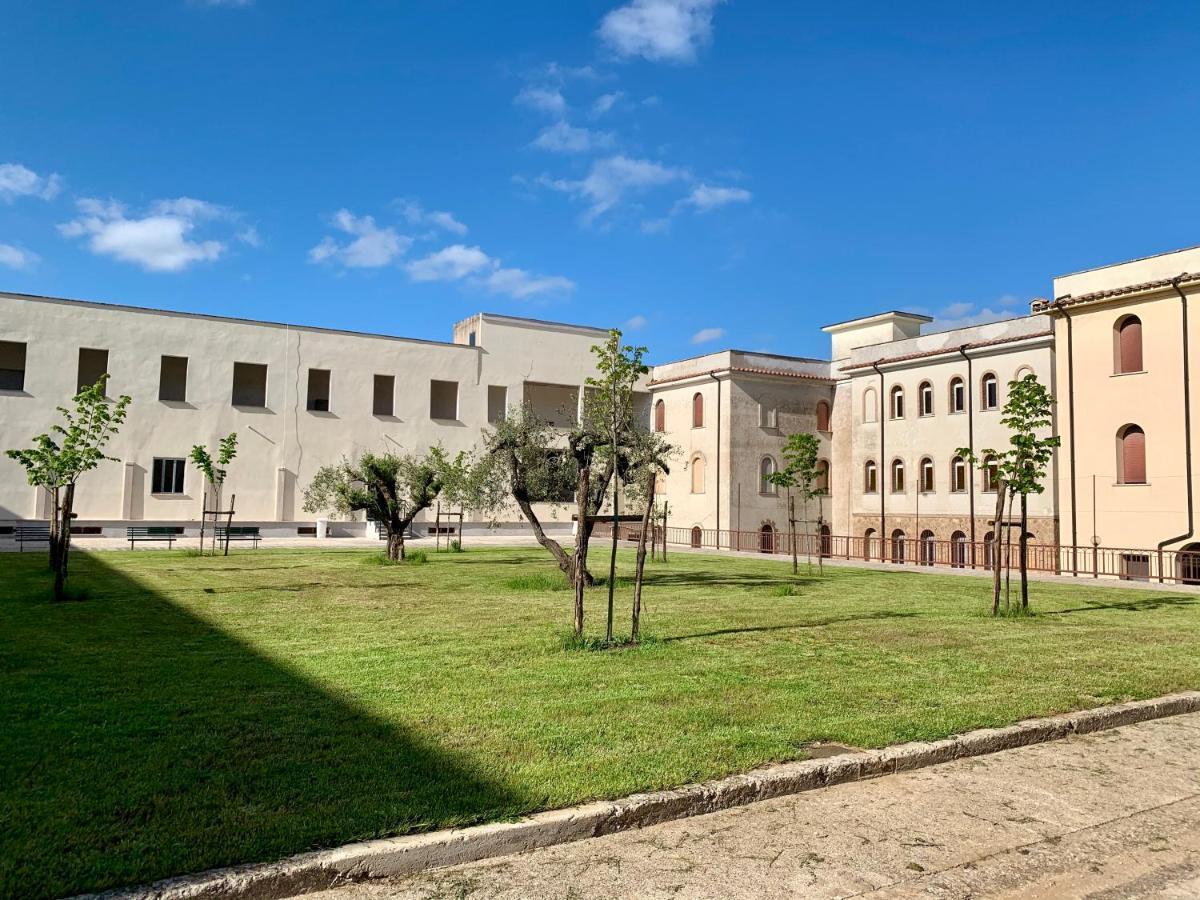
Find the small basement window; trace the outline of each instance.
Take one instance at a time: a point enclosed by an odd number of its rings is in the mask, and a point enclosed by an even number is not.
[[[262,364],[235,362],[233,372],[232,405],[241,407],[266,408],[267,366]]]
[[[152,481],[151,494],[184,494],[184,473],[186,461],[180,458],[154,458],[152,466]]]
[[[108,371],[108,350],[98,349],[81,348],[79,352],[77,387],[77,393],[97,383]]]
[[[488,385],[488,423],[495,423],[503,421],[506,417],[507,403],[507,386]]]
[[[308,369],[307,404],[306,408],[310,411],[325,412],[330,411],[330,370],[316,369]]]
[[[23,391],[26,363],[26,344],[22,342],[0,341],[0,390],[13,391]]]
[[[188,359],[184,357],[180,357],[163,355],[161,358],[159,400],[165,402],[184,402],[186,398],[186,390]]]
[[[373,414],[377,416],[392,417],[394,413],[394,402],[395,378],[391,375],[375,374],[373,388]]]
[[[430,418],[435,419],[453,421],[458,421],[458,382],[431,380],[430,409]]]

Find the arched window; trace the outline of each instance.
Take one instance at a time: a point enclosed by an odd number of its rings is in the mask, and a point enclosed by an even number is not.
[[[891,562],[903,564],[905,561],[905,546],[906,540],[904,531],[900,529],[896,529],[892,532],[891,539]]]
[[[935,469],[933,461],[930,457],[923,457],[920,462],[920,491],[923,493],[933,493],[935,489]]]
[[[904,388],[898,385],[892,388],[890,392],[890,415],[892,419],[903,419],[905,411],[904,406]]]
[[[827,401],[821,400],[816,404],[816,428],[818,432],[826,433],[830,432],[830,406]]]
[[[830,464],[828,460],[824,459],[819,459],[816,468],[816,477],[813,485],[814,489],[821,491],[827,494],[830,492]]]
[[[922,565],[933,566],[935,559],[936,545],[933,531],[927,529],[923,531],[920,536],[920,561]]]
[[[868,561],[877,556],[875,545],[876,530],[872,528],[867,528],[864,534],[863,547],[863,559]]]
[[[878,476],[876,464],[873,460],[868,460],[864,466],[864,493],[876,493],[878,490]]]
[[[965,411],[966,405],[966,395],[965,384],[962,378],[955,376],[950,383],[950,394],[949,398],[950,406],[951,413],[961,413]]]
[[[1139,372],[1143,371],[1142,324],[1136,315],[1126,315],[1117,320],[1114,327],[1114,373],[1121,374]]]
[[[983,540],[984,558],[984,567],[990,569],[993,567],[995,531],[988,531],[984,536]]]
[[[986,373],[981,380],[981,407],[985,410],[992,410],[998,408],[999,402],[999,395],[998,380],[995,374],[991,373]]]
[[[865,423],[872,423],[877,421],[878,401],[876,392],[874,388],[867,388],[863,396],[863,404],[862,421]]]
[[[760,462],[760,493],[765,494],[777,494],[777,486],[771,482],[770,477],[776,473],[776,464],[773,458],[769,456],[764,456]]]
[[[965,567],[967,560],[967,537],[963,531],[955,531],[951,536],[951,566],[959,568]]]
[[[654,409],[654,430],[657,432],[665,432],[665,404],[662,399],[658,399],[655,404]]]
[[[967,467],[964,459],[960,456],[956,456],[952,459],[951,466],[951,491],[957,493],[967,492]]]
[[[698,392],[693,395],[692,402],[692,408],[693,428],[699,428],[704,427],[704,399],[702,394]]]
[[[1021,381],[1027,377],[1032,376],[1035,374],[1032,368],[1028,366],[1021,366],[1014,375],[1014,380]]]
[[[701,494],[705,492],[705,461],[702,455],[697,454],[692,458],[690,466],[691,470],[691,493],[696,494]]]
[[[1123,484],[1145,484],[1147,471],[1145,434],[1142,428],[1136,425],[1131,424],[1125,426],[1118,431],[1118,464],[1119,482]]]
[[[919,415],[923,417],[934,415],[934,394],[932,384],[927,381],[920,383],[919,390]]]
[[[690,538],[691,548],[699,548],[702,546],[703,534],[702,530],[699,526],[695,526],[691,529]]]
[[[820,548],[819,552],[822,557],[828,558],[832,556],[832,538],[830,526],[826,525],[821,525],[819,530],[820,544]]]
[[[891,466],[891,489],[892,493],[903,493],[905,490],[905,469],[903,460],[897,458],[892,461]]]
[[[982,470],[983,476],[983,492],[994,493],[999,490],[999,480],[998,463],[993,457],[989,456],[984,459]]]
[[[764,523],[760,529],[760,552],[765,553],[773,553],[775,550],[775,531],[772,525],[768,523]]]

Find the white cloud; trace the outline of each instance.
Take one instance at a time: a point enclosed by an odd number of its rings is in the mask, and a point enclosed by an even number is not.
[[[534,86],[525,86],[514,99],[514,103],[528,107],[537,111],[556,116],[561,116],[565,114],[567,107],[566,101],[560,90],[554,87]]]
[[[648,322],[647,318],[640,314],[633,316],[625,322],[625,326],[626,330],[633,331],[641,330],[647,326]]]
[[[1010,294],[999,297],[994,306],[990,304],[981,306],[973,302],[955,302],[948,304],[936,312],[930,329],[939,331],[950,330],[995,322],[1015,317],[1020,312],[1011,308],[1021,303],[1017,296]]]
[[[689,195],[676,205],[681,208],[690,206],[702,214],[733,203],[742,203],[749,202],[752,198],[751,192],[741,188],[735,188],[712,186],[702,183],[693,188]]]
[[[504,268],[499,260],[489,256],[477,246],[470,247],[460,244],[449,246],[408,264],[405,268],[413,282],[454,282],[463,280],[492,294],[503,294],[516,299],[525,299],[546,294],[561,294],[571,292],[575,286],[571,280],[561,276],[536,275],[517,268]]]
[[[407,264],[406,269],[411,279],[419,282],[442,281],[453,281],[461,279],[491,265],[492,259],[478,247],[470,247],[460,244],[455,244]]]
[[[237,220],[239,214],[227,208],[192,198],[181,197],[154,202],[143,215],[131,215],[124,205],[114,200],[82,198],[76,203],[80,216],[57,227],[63,236],[86,238],[87,247],[94,253],[137,265],[149,272],[179,272],[195,263],[216,260],[227,250],[227,243],[216,239],[196,239],[192,237],[198,226]]]
[[[11,204],[16,198],[28,196],[50,201],[61,191],[62,179],[56,174],[41,176],[23,165],[15,163],[0,164],[0,200]]]
[[[552,152],[572,154],[593,152],[611,147],[614,142],[614,136],[609,132],[594,131],[586,128],[574,127],[563,120],[542,129],[538,136],[533,142],[533,146]]]
[[[371,215],[358,217],[346,209],[341,209],[332,217],[332,226],[354,239],[342,244],[328,235],[317,245],[310,249],[308,256],[310,261],[316,263],[337,263],[349,268],[379,268],[387,265],[407,251],[413,242],[411,238],[400,234],[390,227],[380,228]]]
[[[704,328],[693,334],[690,340],[691,344],[702,344],[711,342],[721,338],[725,335],[725,330],[721,328]]]
[[[627,4],[609,12],[602,21],[599,30],[600,38],[620,57],[640,56],[648,60],[687,63],[695,60],[698,49],[711,41],[714,8],[723,0],[632,0]]]
[[[401,215],[411,224],[424,224],[433,226],[457,235],[465,235],[469,228],[451,213],[446,211],[426,211],[419,202],[408,199],[401,199],[396,201],[396,206]]]
[[[32,252],[9,244],[0,243],[0,265],[17,270],[23,270],[31,268],[39,261],[39,257]]]
[[[594,161],[588,175],[581,180],[541,180],[549,187],[586,200],[590,204],[584,219],[590,222],[616,207],[631,194],[640,193],[687,177],[686,171],[649,160],[634,159],[620,155]]]
[[[594,100],[591,107],[591,115],[595,118],[602,116],[609,112],[624,95],[623,92],[618,91],[603,94]]]

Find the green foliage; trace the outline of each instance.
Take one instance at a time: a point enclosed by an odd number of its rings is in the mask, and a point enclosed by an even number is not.
[[[403,564],[416,566],[425,565],[428,561],[427,553],[423,550],[416,550],[407,554],[401,562]]]
[[[992,463],[996,466],[999,479],[1014,493],[1023,495],[1043,493],[1047,468],[1053,456],[1052,450],[1061,445],[1061,438],[1048,434],[1052,424],[1053,400],[1045,386],[1031,373],[1020,379],[1009,382],[1007,400],[1000,420],[1010,431],[1010,446],[1007,450],[984,449],[981,455],[974,454],[970,448],[958,448],[957,453],[973,465]]]
[[[208,483],[212,485],[219,491],[227,476],[227,467],[236,456],[237,440],[237,432],[232,432],[219,441],[216,461],[203,445],[193,445],[189,455],[191,460],[204,475]]]
[[[643,362],[647,347],[621,344],[622,332],[617,329],[611,329],[604,343],[590,348],[596,357],[597,377],[588,377],[584,383],[594,390],[585,395],[583,427],[597,435],[604,435],[607,439],[601,443],[606,452],[620,454],[621,438],[633,429],[633,392],[639,379],[648,373],[650,368]]]
[[[578,470],[572,457],[562,449],[560,437],[551,426],[538,418],[527,404],[510,407],[504,419],[484,433],[485,454],[473,468],[471,478],[473,507],[482,511],[493,512],[503,507],[509,495],[531,502],[563,502],[573,496],[578,476]]]
[[[439,494],[446,455],[440,448],[432,448],[422,457],[407,453],[401,454],[364,452],[355,462],[344,458],[339,464],[325,466],[318,470],[304,494],[304,510],[315,513],[331,508],[344,515],[360,510],[366,511],[372,519],[385,523],[402,523],[406,526],[416,514],[430,505]]]
[[[449,546],[450,552],[455,553],[460,553],[464,552],[460,540],[455,539],[450,542]]]
[[[509,591],[524,592],[565,591],[572,589],[572,585],[561,572],[537,571],[530,573],[516,576],[506,579],[500,584]]]
[[[825,494],[825,490],[814,486],[820,474],[818,467],[819,440],[815,435],[808,433],[796,433],[789,436],[782,453],[785,463],[784,467],[768,476],[767,480],[775,486],[797,490],[802,499],[807,500]]]
[[[93,386],[83,388],[74,398],[74,410],[56,407],[64,422],[52,426],[49,432],[34,436],[32,449],[7,449],[6,454],[25,468],[29,484],[53,491],[74,484],[82,474],[95,468],[103,461],[115,459],[104,454],[104,448],[125,420],[131,397],[122,394],[114,404],[105,397],[105,387],[109,376],[105,374]]]

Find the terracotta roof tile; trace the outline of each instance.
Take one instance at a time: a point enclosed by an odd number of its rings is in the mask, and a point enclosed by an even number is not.
[[[1089,293],[1077,296],[1067,295],[1054,301],[1046,300],[1035,301],[1032,307],[1034,312],[1045,312],[1059,306],[1070,306],[1137,293],[1150,290],[1170,287],[1176,279],[1158,279]],[[1200,273],[1185,273],[1177,277],[1179,283],[1184,284],[1200,281]]]

